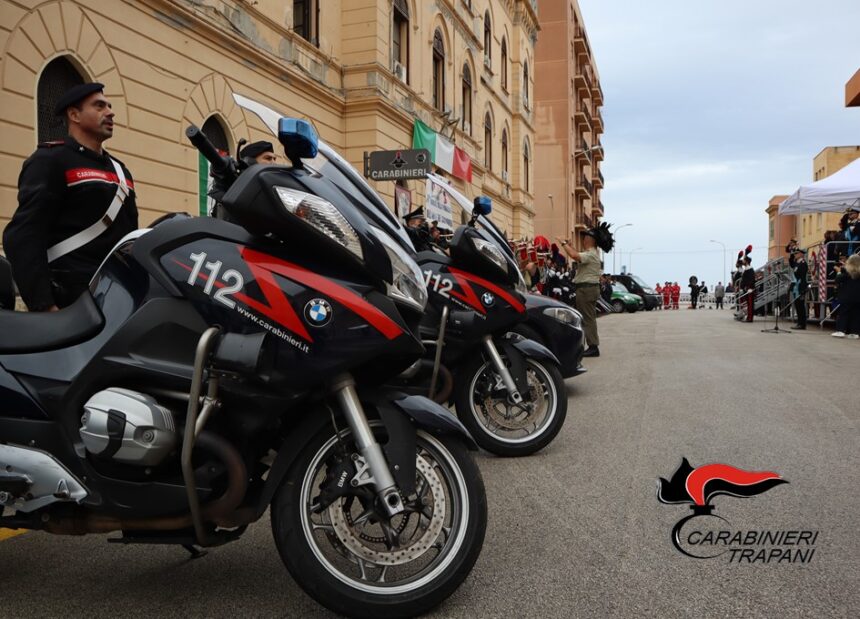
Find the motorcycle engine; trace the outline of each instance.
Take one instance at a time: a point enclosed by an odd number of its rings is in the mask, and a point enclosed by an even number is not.
[[[122,388],[110,388],[94,394],[84,406],[80,435],[87,451],[94,455],[127,464],[145,466],[155,466],[162,462],[177,444],[177,435],[172,412],[147,395]]]

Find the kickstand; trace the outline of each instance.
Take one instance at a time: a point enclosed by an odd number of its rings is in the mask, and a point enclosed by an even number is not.
[[[190,544],[183,544],[182,547],[191,554],[191,559],[196,559],[201,558],[207,555],[209,551],[201,550]]]

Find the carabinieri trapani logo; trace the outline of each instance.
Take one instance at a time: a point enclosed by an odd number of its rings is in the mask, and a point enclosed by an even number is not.
[[[743,470],[726,464],[707,464],[694,469],[685,457],[670,480],[660,478],[657,490],[658,501],[665,504],[688,504],[693,512],[677,522],[672,530],[672,542],[677,550],[687,556],[700,559],[713,558],[729,553],[729,563],[809,563],[814,555],[818,531],[804,530],[731,530],[728,520],[716,515],[711,501],[715,496],[724,495],[747,498],[763,493],[779,485],[789,483],[777,473],[768,471],[756,472]]]

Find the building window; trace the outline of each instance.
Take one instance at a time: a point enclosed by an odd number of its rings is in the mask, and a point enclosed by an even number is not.
[[[85,81],[72,63],[66,58],[61,56],[51,61],[44,69],[39,78],[37,89],[37,106],[38,116],[37,125],[39,142],[51,141],[64,139],[67,133],[65,119],[54,114],[54,109],[58,100],[68,89]]]
[[[529,146],[527,140],[523,144],[523,188],[527,193],[530,189],[529,177],[530,175],[530,157]]]
[[[503,37],[501,44],[501,65],[500,69],[501,73],[501,87],[506,93],[508,89],[508,56],[506,39]]]
[[[434,108],[440,111],[445,111],[445,76],[444,72],[445,58],[445,51],[441,31],[437,28],[434,33],[432,54],[433,58],[433,104]]]
[[[472,111],[472,78],[470,69],[468,64],[464,64],[463,68],[462,89],[462,116],[461,125],[464,132],[471,135]]]
[[[491,21],[489,11],[486,11],[484,19],[484,65],[491,68],[491,62],[492,54],[491,56],[492,44],[492,32]]]
[[[523,102],[526,108],[530,107],[529,106],[529,71],[528,64],[526,61],[523,66]]]
[[[317,46],[319,45],[319,32],[318,28],[319,18],[319,4],[318,0],[293,0],[293,31],[306,40]]]
[[[502,133],[501,143],[502,171],[503,180],[507,181],[508,179],[509,166],[508,165],[508,136],[505,128]]]
[[[772,218],[769,223],[769,238],[772,242],[774,239],[774,221]]]
[[[408,83],[409,28],[409,10],[406,0],[394,0],[392,7],[392,15],[393,19],[392,28],[392,47],[393,71],[403,82]]]
[[[489,112],[485,114],[484,131],[484,164],[487,170],[492,170],[492,120]]]

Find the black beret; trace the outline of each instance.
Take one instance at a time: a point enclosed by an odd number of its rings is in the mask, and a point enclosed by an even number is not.
[[[402,218],[406,221],[409,221],[414,219],[425,218],[424,209],[423,207],[420,207],[415,210],[409,213]]]
[[[96,92],[100,92],[104,90],[104,86],[102,83],[92,82],[77,85],[69,89],[61,96],[56,105],[54,111],[57,116],[63,116],[67,108],[77,103],[83,99]]]
[[[274,148],[272,143],[267,141],[259,141],[248,144],[240,150],[240,157],[249,157],[254,158],[266,152],[274,152]]]

